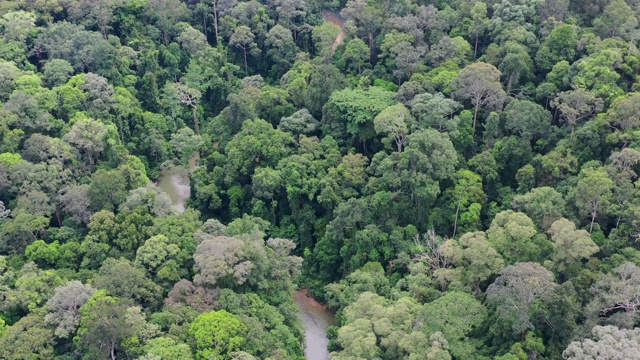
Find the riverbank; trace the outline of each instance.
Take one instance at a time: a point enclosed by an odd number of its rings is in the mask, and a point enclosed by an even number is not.
[[[308,296],[306,288],[295,292],[293,298],[299,309],[299,316],[305,330],[305,355],[308,360],[329,360],[330,356],[327,348],[329,341],[326,335],[327,330],[329,326],[335,325],[335,315],[322,304],[318,302],[312,297]]]
[[[328,10],[324,10],[322,16],[323,14],[323,20],[330,22],[340,27],[340,31],[337,36],[332,46],[334,50],[340,45],[341,45],[343,41],[345,36],[344,27],[344,22],[339,13],[335,11]]]

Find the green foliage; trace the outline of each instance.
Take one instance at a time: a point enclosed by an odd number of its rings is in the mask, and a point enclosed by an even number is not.
[[[635,337],[638,264],[640,121],[638,1],[604,0],[409,1],[389,3],[359,0],[284,1],[86,0],[11,1],[0,6],[0,359],[303,359],[303,331],[292,294],[301,288],[338,312],[325,356],[337,359],[555,359],[583,357],[606,348],[614,357],[635,358]],[[181,192],[166,181],[171,170],[181,178]]]
[[[373,137],[372,127],[374,118],[386,108],[394,104],[394,100],[395,94],[380,87],[372,87],[367,90],[355,89],[347,89],[335,92],[331,96],[328,101],[323,110],[323,121],[331,126],[331,133],[338,139],[344,139],[343,131],[360,140],[365,141]]]
[[[196,358],[201,359],[209,359],[213,358],[226,359],[230,359],[230,354],[241,347],[245,341],[244,335],[247,333],[247,327],[238,318],[224,310],[219,310],[199,315],[191,325],[189,332],[190,336],[195,340],[196,354]]]

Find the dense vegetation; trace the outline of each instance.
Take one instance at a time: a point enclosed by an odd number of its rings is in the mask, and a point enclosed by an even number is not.
[[[336,312],[339,325],[329,330],[332,359],[585,359],[607,351],[609,358],[640,359],[640,196],[640,51],[639,0],[338,0],[186,0],[4,0],[0,10],[0,359],[302,359],[304,336],[291,295],[296,288],[305,288]],[[190,176],[191,192],[187,210],[179,213],[153,181],[164,172],[181,172]],[[188,166],[199,155],[199,167]]]

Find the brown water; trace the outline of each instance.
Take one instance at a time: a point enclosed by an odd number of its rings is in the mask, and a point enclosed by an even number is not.
[[[189,178],[178,173],[167,172],[163,172],[158,179],[157,186],[170,197],[173,204],[181,214],[186,208],[186,202],[190,195]]]
[[[299,316],[305,330],[305,337],[306,341],[305,348],[305,355],[308,360],[329,360],[330,358],[327,348],[329,341],[326,335],[327,328],[335,324],[335,318],[334,314],[321,304],[311,297],[308,297],[306,289],[294,292],[294,300],[299,309]]]
[[[186,209],[186,202],[190,196],[189,176],[183,172],[185,171],[167,170],[169,171],[163,171],[157,181],[157,185],[163,192],[167,193],[176,209],[181,213]],[[199,159],[199,153],[194,153],[188,160],[191,170],[195,169],[198,165]]]
[[[345,36],[344,27],[344,22],[339,13],[335,11],[327,10],[323,10],[323,19],[326,21],[331,22],[336,25],[340,26],[340,31],[334,42],[333,46],[332,46],[334,50],[342,43]]]

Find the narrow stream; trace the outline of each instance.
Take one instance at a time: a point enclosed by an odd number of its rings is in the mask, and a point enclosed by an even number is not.
[[[335,316],[324,306],[311,297],[307,297],[307,291],[304,289],[294,293],[294,300],[299,308],[299,315],[305,330],[305,337],[306,341],[305,348],[305,355],[308,360],[329,360],[330,358],[327,348],[329,341],[326,335],[327,328],[335,324]]]
[[[333,46],[332,46],[334,50],[342,43],[345,35],[344,28],[344,22],[339,13],[340,12],[325,9],[322,14],[324,20],[332,23],[340,27],[340,31],[335,40]]]
[[[329,341],[326,335],[327,330],[329,326],[335,325],[335,317],[331,311],[311,297],[307,296],[307,291],[304,289],[294,293],[293,299],[299,309],[299,316],[305,330],[305,355],[308,360],[329,360],[330,356],[327,348]],[[189,177],[182,171],[163,171],[158,179],[157,186],[164,192],[168,194],[172,202],[179,212],[183,212],[186,207],[185,205],[190,195]],[[190,166],[192,170],[197,166],[197,157],[189,158]]]
[[[170,171],[163,171],[157,181],[157,186],[170,197],[173,204],[181,214],[186,208],[186,202],[190,196],[189,176],[180,171]],[[193,170],[198,166],[199,158],[199,154],[197,152],[188,159],[190,169]]]
[[[163,172],[158,179],[157,186],[170,197],[173,204],[181,214],[186,208],[185,204],[190,195],[189,179],[187,177],[177,173]]]

